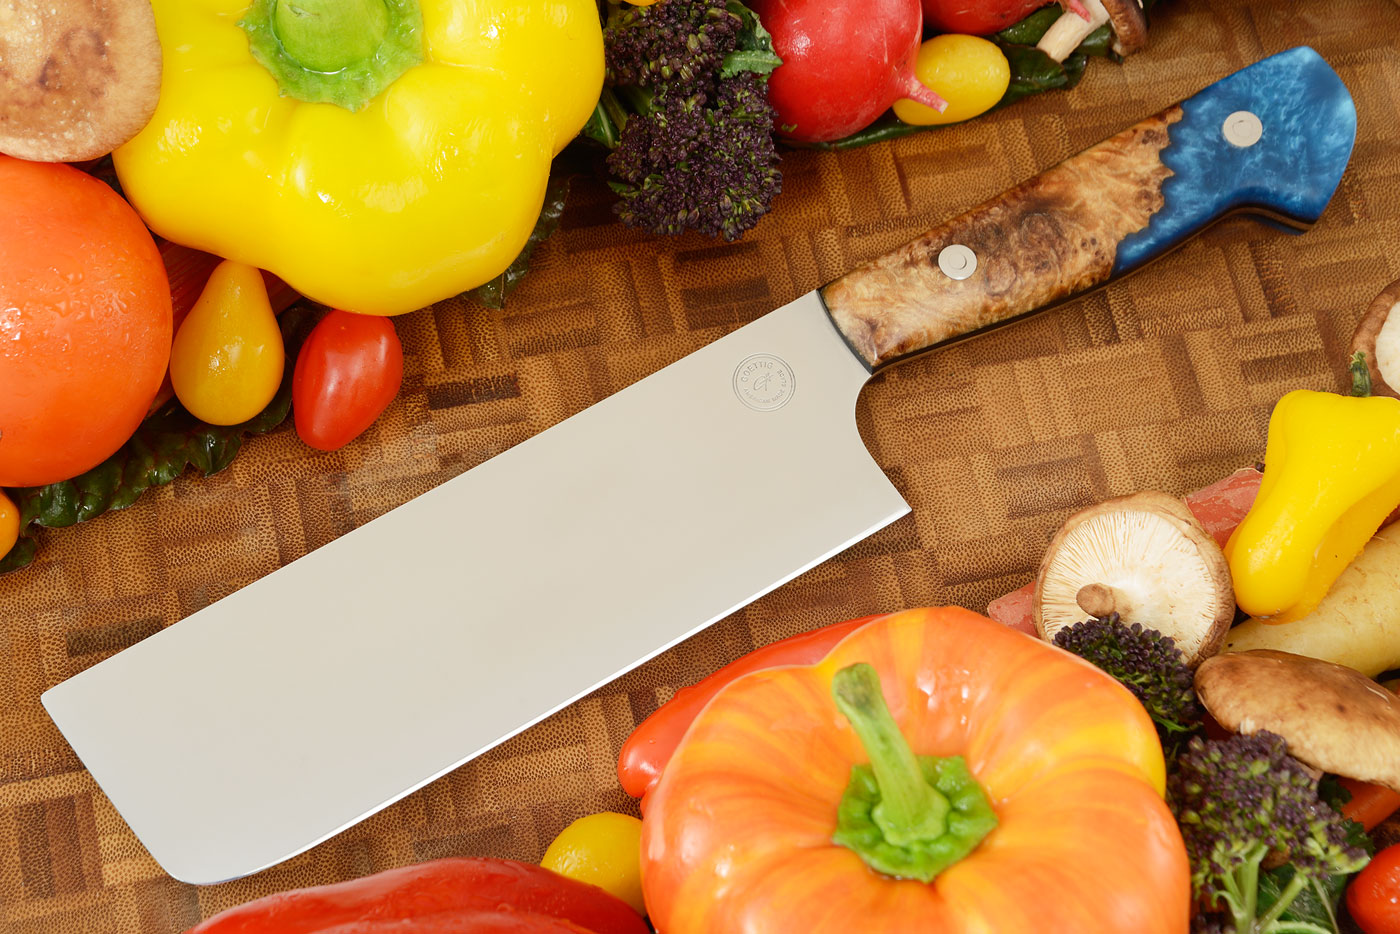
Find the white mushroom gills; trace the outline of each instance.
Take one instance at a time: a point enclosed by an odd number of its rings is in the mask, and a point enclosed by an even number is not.
[[[1220,589],[1220,564],[1210,552],[1215,543],[1184,533],[1180,523],[1150,508],[1104,504],[1076,523],[1072,519],[1048,554],[1038,590],[1039,624],[1044,638],[1051,639],[1059,629],[1087,618],[1117,612],[1125,623],[1138,623],[1172,637],[1191,665],[1217,649],[1224,609]]]

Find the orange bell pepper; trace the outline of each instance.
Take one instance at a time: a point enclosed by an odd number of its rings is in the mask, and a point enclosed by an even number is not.
[[[1180,833],[1164,801],[1164,760],[1150,718],[1124,687],[1078,658],[963,609],[909,610],[872,622],[850,635],[817,665],[768,669],[743,676],[719,692],[692,724],[652,793],[643,828],[643,887],[655,928],[668,934],[891,931],[1179,934],[1189,926],[1190,872]],[[945,820],[948,835],[959,836],[957,799],[966,786],[942,784],[943,766],[958,772],[964,764],[995,815],[995,825],[968,853],[924,883],[885,875],[832,836],[849,838],[846,812],[877,782],[883,802],[863,811],[856,836],[893,823],[875,848],[921,846],[922,835]],[[884,703],[856,731],[838,708],[831,687],[860,661],[873,667]],[[919,775],[928,783],[915,796],[896,792],[888,774]],[[903,813],[919,797],[936,802],[937,818]]]
[[[620,750],[617,771],[621,787],[631,796],[641,798],[641,809],[645,814],[649,794],[659,780],[667,762],[696,716],[721,689],[738,678],[753,671],[784,665],[799,664],[809,665],[821,660],[839,642],[856,629],[878,617],[873,615],[834,624],[786,638],[757,649],[719,669],[696,684],[679,689],[672,698],[636,727]]]

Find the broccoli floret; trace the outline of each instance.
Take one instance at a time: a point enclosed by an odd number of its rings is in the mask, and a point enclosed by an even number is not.
[[[782,186],[771,128],[775,113],[766,98],[766,79],[747,71],[716,83],[714,92],[697,90],[683,96],[667,91],[653,96],[648,111],[628,117],[617,148],[606,161],[618,181],[612,186],[622,197],[615,210],[625,223],[661,234],[677,234],[688,228],[731,241],[758,222]]]
[[[781,63],[755,14],[737,0],[662,0],[650,6],[612,6],[605,32],[608,85],[585,133],[613,150],[607,161],[614,178],[611,185],[622,199],[614,208],[625,223],[659,234],[677,234],[690,229],[733,241],[758,221],[782,187],[773,132],[775,113],[767,100],[767,74]]]
[[[1066,627],[1055,634],[1054,644],[1089,661],[1125,685],[1142,704],[1156,725],[1163,740],[1173,739],[1173,734],[1188,733],[1200,728],[1202,715],[1193,686],[1193,674],[1171,638],[1137,624],[1125,625],[1115,612],[1106,617],[1093,619]]]
[[[1168,799],[1181,829],[1192,871],[1193,895],[1201,900],[1208,913],[1224,913],[1223,919],[1202,918],[1200,930],[1213,921],[1224,921],[1224,929],[1243,934],[1322,929],[1282,919],[1304,887],[1326,888],[1331,877],[1357,871],[1367,863],[1366,852],[1348,840],[1349,823],[1319,798],[1314,781],[1300,762],[1288,755],[1283,738],[1264,731],[1209,741],[1194,736],[1179,757],[1168,781]],[[1261,866],[1271,853],[1285,858],[1294,870],[1280,892],[1261,893]]]
[[[650,6],[618,5],[610,15],[604,33],[607,82],[611,84],[647,86],[679,82],[684,88],[719,71],[724,56],[736,48],[741,19],[726,8],[726,0],[661,0]]]

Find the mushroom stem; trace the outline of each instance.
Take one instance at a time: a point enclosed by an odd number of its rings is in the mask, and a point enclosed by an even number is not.
[[[1055,21],[1035,46],[1056,62],[1062,62],[1092,33],[1101,26],[1109,22],[1110,16],[1101,0],[1082,0],[1090,15],[1087,19],[1070,12],[1065,12]]]
[[[1100,583],[1090,583],[1080,588],[1076,595],[1076,602],[1080,608],[1093,617],[1102,618],[1116,612],[1121,616],[1131,615],[1129,601],[1125,593],[1108,585]]]

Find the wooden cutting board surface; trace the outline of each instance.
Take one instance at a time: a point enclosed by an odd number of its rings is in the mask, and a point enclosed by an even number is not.
[[[632,809],[613,772],[617,751],[633,726],[675,691],[762,643],[848,617],[947,602],[974,608],[1031,578],[1045,543],[1067,514],[1094,501],[1151,487],[1181,494],[1261,458],[1270,406],[1291,388],[1338,389],[1345,347],[1362,308],[1400,273],[1400,4],[1393,0],[1165,0],[1154,23],[1151,48],[1120,66],[1095,60],[1079,89],[1040,96],[969,124],[838,155],[794,151],[783,156],[784,188],[772,214],[738,244],[688,237],[657,240],[615,224],[603,185],[583,184],[505,314],[456,300],[396,320],[407,356],[403,393],[371,432],[342,451],[323,455],[301,446],[290,428],[251,442],[231,469],[209,480],[191,475],[112,516],[45,536],[34,567],[0,579],[0,934],[172,934],[225,907],[280,889],[339,880],[442,855],[488,855],[536,861],[559,829],[590,811]],[[200,889],[167,878],[129,831],[44,714],[38,696],[47,688],[774,308],[1245,65],[1298,44],[1312,44],[1340,74],[1356,99],[1360,129],[1352,164],[1319,226],[1297,238],[1245,219],[1229,220],[1132,279],[1045,315],[905,364],[871,383],[857,413],[867,446],[914,508],[911,515],[514,739],[291,862],[240,882]],[[473,535],[470,517],[456,517],[462,537]]]

